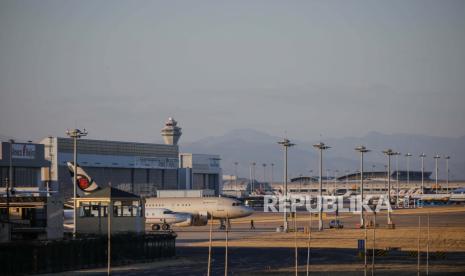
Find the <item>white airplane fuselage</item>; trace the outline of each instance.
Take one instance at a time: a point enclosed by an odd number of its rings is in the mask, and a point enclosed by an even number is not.
[[[175,198],[146,198],[145,208],[165,208],[174,212],[190,214],[194,216],[207,216],[216,219],[231,219],[249,216],[254,210],[245,206],[239,201],[234,199],[221,197],[179,197]]]

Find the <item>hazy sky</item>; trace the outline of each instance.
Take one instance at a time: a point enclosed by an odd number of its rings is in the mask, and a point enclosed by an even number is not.
[[[189,141],[212,135],[219,135],[234,128],[252,128],[280,136],[286,131],[289,137],[304,140],[313,140],[320,135],[332,137],[362,135],[370,131],[389,133],[409,133],[445,136],[465,136],[465,1],[391,1],[127,1],[0,1],[0,135],[33,140],[48,135],[64,135],[65,130],[74,126],[87,128],[91,138],[101,138],[146,141],[161,140],[159,132],[168,116],[173,116],[179,121],[184,133],[182,140]]]

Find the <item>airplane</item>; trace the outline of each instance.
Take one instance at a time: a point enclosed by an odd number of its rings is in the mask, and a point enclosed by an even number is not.
[[[231,222],[228,220],[248,216],[253,213],[253,209],[245,206],[239,200],[223,197],[186,197],[158,198],[154,197],[152,198],[146,198],[145,209],[145,215],[146,223],[154,230],[169,230],[171,225],[180,227],[191,226],[202,226],[207,224],[209,219],[220,219],[220,229],[225,229],[224,222]],[[77,164],[77,172],[78,192],[79,196],[90,194],[100,189],[96,182]],[[74,174],[74,165],[68,161],[68,168],[72,178]],[[69,217],[75,214],[68,214]]]
[[[449,200],[452,202],[464,202],[465,200],[465,188],[460,188],[453,190],[450,196]]]
[[[225,229],[225,221],[229,224],[231,219],[241,218],[251,215],[254,209],[244,205],[238,200],[226,197],[182,197],[162,198],[153,197],[149,198],[146,198],[145,209],[156,208],[164,208],[178,213],[191,214],[191,220],[187,220],[183,222],[172,224],[175,226],[203,226],[207,224],[209,219],[220,219],[220,229]],[[151,219],[150,215],[147,219]]]
[[[423,193],[419,192],[421,193],[417,193],[410,196],[410,198],[414,199],[418,199],[424,201],[438,201],[445,202],[449,201],[450,195],[451,194],[436,194],[430,193],[432,194],[427,193]]]

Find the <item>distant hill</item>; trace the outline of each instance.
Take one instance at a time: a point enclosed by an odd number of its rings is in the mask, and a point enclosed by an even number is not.
[[[442,156],[451,155],[450,166],[450,179],[465,179],[465,137],[455,138],[437,137],[421,135],[401,134],[395,134],[389,135],[376,132],[371,132],[362,137],[327,138],[323,141],[332,148],[324,152],[324,175],[328,168],[330,175],[334,176],[335,170],[339,170],[338,176],[348,171],[353,172],[359,170],[359,156],[354,149],[357,145],[363,144],[372,151],[365,156],[365,170],[383,170],[388,159],[380,152],[388,147],[403,154],[398,157],[399,170],[406,170],[406,159],[403,155],[408,152],[413,154],[410,160],[410,166],[412,170],[420,170],[420,160],[417,156],[422,152],[426,152],[425,165],[427,171],[434,171],[434,161],[432,157],[437,153]],[[249,166],[250,162],[256,162],[256,177],[260,182],[263,178],[263,170],[262,163],[266,163],[267,181],[270,176],[270,163],[274,163],[274,181],[282,180],[283,170],[283,154],[281,146],[276,143],[283,138],[251,129],[237,129],[220,136],[204,138],[195,142],[185,144],[181,144],[181,151],[187,152],[221,154],[223,171],[226,174],[234,174],[234,162],[238,162],[238,176],[249,177]],[[319,141],[315,139],[310,141],[304,141],[292,140],[297,145],[289,149],[289,173],[290,177],[310,174],[309,170],[313,170],[312,176],[318,174],[318,152],[311,146]],[[445,159],[439,159],[439,178],[445,179]],[[392,171],[396,166],[396,157],[392,157]]]

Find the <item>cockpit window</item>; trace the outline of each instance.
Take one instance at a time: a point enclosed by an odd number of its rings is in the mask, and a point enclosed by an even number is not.
[[[164,212],[163,210],[163,214],[172,214],[173,212],[169,210],[165,210]]]
[[[232,206],[241,206],[241,203],[239,202],[234,202],[233,201]]]

